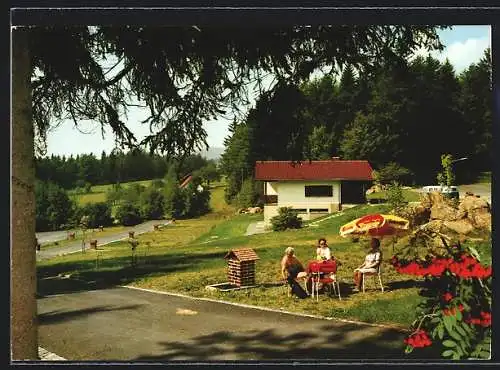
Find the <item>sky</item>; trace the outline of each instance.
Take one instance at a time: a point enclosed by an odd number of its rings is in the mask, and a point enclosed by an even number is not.
[[[50,130],[47,136],[47,155],[62,155],[66,156],[92,152],[99,158],[103,150],[108,154],[114,147],[114,136],[109,130],[102,139],[100,124],[93,122],[86,122],[78,131],[70,121]],[[440,38],[445,47],[444,52],[431,52],[432,56],[442,61],[448,58],[458,75],[472,63],[477,63],[483,55],[484,50],[491,46],[491,26],[469,26],[457,26],[439,32]],[[210,148],[224,148],[223,142],[228,133],[229,120],[209,121],[203,124],[208,136],[207,141]],[[147,126],[138,123],[134,128],[131,124],[131,129],[139,140],[150,131]],[[132,121],[139,122],[143,114],[133,112],[127,117]],[[428,52],[420,51],[416,54],[425,54]]]

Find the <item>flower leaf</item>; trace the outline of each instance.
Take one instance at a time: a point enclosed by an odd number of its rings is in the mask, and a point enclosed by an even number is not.
[[[442,351],[442,356],[444,357],[448,357],[452,356],[455,352],[453,350],[449,349],[447,351],[446,349],[443,353]]]
[[[467,335],[466,331],[464,330],[462,326],[458,325],[456,326],[455,327],[455,328],[462,337],[466,337]]]
[[[480,256],[477,250],[471,246],[468,246],[469,252],[470,250],[471,255],[479,261],[480,261]]]
[[[444,346],[447,347],[456,347],[457,345],[454,341],[450,340],[444,340],[443,343]]]
[[[453,321],[452,316],[444,316],[443,319],[444,325],[449,333],[451,331],[453,330]]]
[[[439,339],[442,340],[444,336],[444,327],[442,323],[438,325],[437,330],[437,334]]]

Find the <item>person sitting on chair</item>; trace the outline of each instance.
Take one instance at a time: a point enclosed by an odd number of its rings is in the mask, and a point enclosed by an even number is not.
[[[356,286],[356,290],[360,290],[361,288],[363,276],[364,273],[376,273],[380,263],[382,259],[382,255],[380,249],[380,242],[377,238],[372,238],[370,242],[370,246],[371,248],[370,252],[366,255],[364,263],[354,270],[354,281]]]
[[[311,283],[307,273],[303,265],[294,254],[295,252],[293,247],[288,247],[285,249],[285,253],[281,261],[281,273],[285,281],[292,287],[296,281],[297,278],[306,280],[307,291],[311,291],[310,287]]]
[[[323,260],[328,260],[332,259],[332,256],[330,248],[328,246],[327,242],[325,238],[320,238],[318,241],[318,245],[316,249],[316,259],[320,261]]]
[[[316,260],[321,261],[335,261],[337,265],[338,266],[342,265],[341,264],[332,254],[330,249],[325,238],[320,238],[318,241],[318,245],[316,249]]]

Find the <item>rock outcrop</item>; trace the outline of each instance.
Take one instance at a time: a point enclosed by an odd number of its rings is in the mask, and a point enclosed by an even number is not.
[[[251,214],[262,213],[263,211],[264,210],[260,207],[249,207],[247,208],[242,208],[237,211],[238,214],[244,214],[249,213]]]
[[[410,210],[408,215],[413,226],[423,225],[422,227],[427,230],[443,233],[455,233],[461,235],[468,235],[478,231],[487,231],[491,232],[491,209],[489,203],[485,200],[468,192],[465,197],[459,201],[447,199],[440,192],[432,192],[422,195],[420,204],[414,207]]]

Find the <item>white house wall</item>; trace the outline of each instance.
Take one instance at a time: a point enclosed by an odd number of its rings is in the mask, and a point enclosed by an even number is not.
[[[277,214],[278,208],[283,207],[291,207],[295,209],[305,209],[305,212],[300,212],[299,215],[303,220],[309,220],[313,218],[318,217],[326,213],[332,213],[338,211],[341,203],[341,181],[307,181],[309,182],[298,181],[278,182],[266,183],[266,191],[268,195],[278,195],[278,203],[275,205],[265,205],[264,210],[264,220],[266,224],[270,224],[270,219]],[[332,197],[305,197],[305,185],[332,185]],[[314,209],[323,209],[328,210],[325,212],[315,212]]]
[[[277,190],[277,183],[275,182],[266,182],[265,185],[266,186],[265,190],[265,194],[268,195],[278,195]]]
[[[288,181],[286,182],[278,182],[276,187],[279,192],[278,197],[278,206],[283,207],[289,204],[296,206],[296,208],[306,208],[310,207],[317,208],[324,208],[318,206],[324,204],[340,204],[340,181],[322,182],[311,182]],[[333,190],[332,197],[305,197],[305,185],[333,185]],[[302,205],[307,206],[307,207],[300,206]]]

